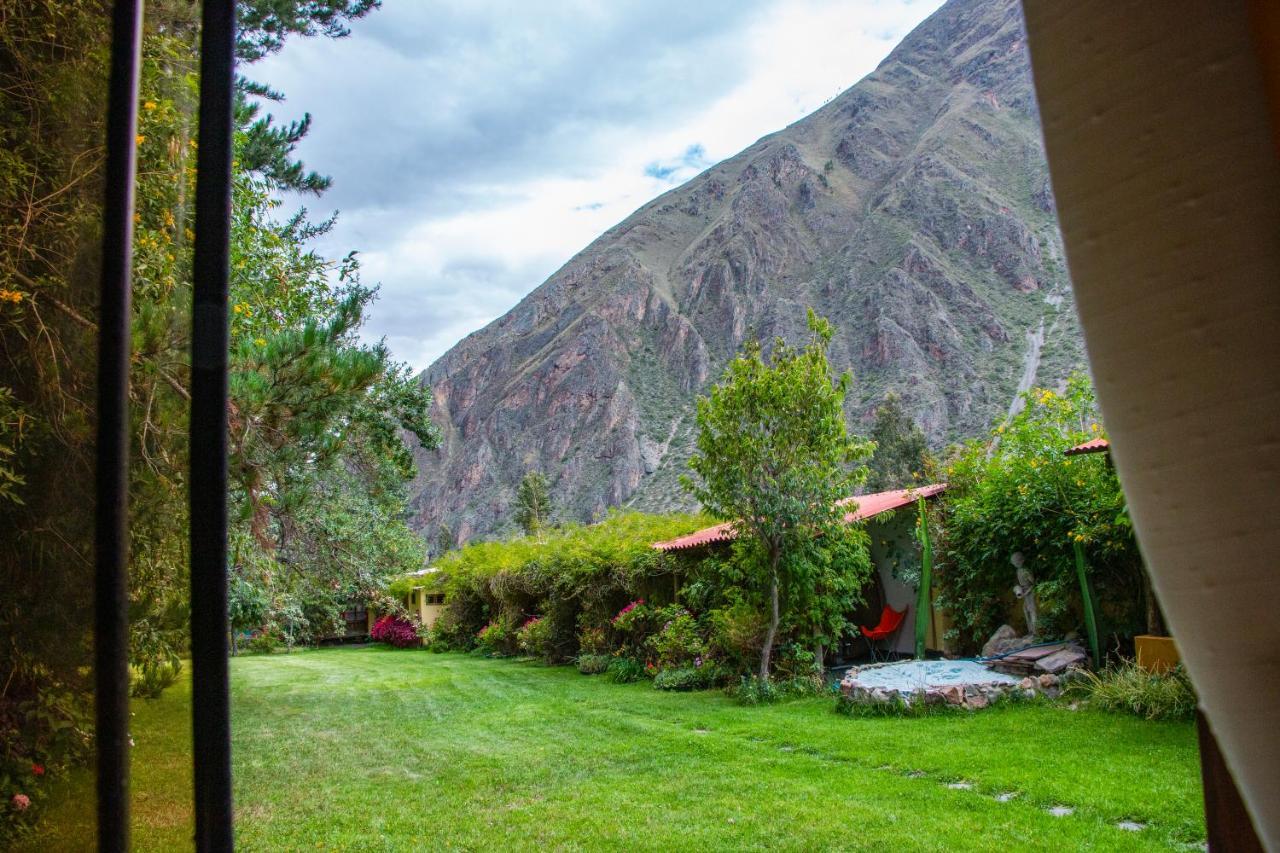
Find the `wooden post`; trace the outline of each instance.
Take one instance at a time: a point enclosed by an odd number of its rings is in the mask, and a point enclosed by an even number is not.
[[[1232,776],[1218,747],[1216,739],[1203,712],[1198,710],[1196,715],[1199,745],[1208,849],[1212,853],[1263,853],[1263,848]]]

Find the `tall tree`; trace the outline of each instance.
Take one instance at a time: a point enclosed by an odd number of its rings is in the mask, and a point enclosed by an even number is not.
[[[778,339],[768,360],[757,343],[752,343],[729,365],[721,382],[697,402],[697,446],[689,464],[696,478],[684,477],[685,486],[713,515],[732,520],[738,534],[735,546],[749,583],[767,602],[769,617],[758,676],[767,680],[784,601],[797,603],[815,597],[822,574],[815,570],[815,551],[853,534],[843,520],[846,508],[837,504],[867,478],[863,461],[871,454],[871,443],[848,434],[842,403],[851,380],[847,374],[834,378],[826,353],[832,334],[831,323],[809,311],[810,341],[800,349]]]
[[[888,393],[876,411],[871,437],[877,447],[869,463],[868,487],[872,492],[905,488],[922,483],[929,464],[929,451],[924,433],[903,407],[901,399],[897,394]]]
[[[527,535],[539,535],[550,522],[551,512],[551,504],[548,486],[545,478],[540,472],[531,471],[526,474],[517,490],[515,519]]]

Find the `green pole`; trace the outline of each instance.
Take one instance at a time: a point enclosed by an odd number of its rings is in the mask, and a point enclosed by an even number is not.
[[[925,499],[918,499],[919,521],[918,537],[920,542],[922,562],[916,613],[915,636],[915,657],[920,660],[924,659],[928,626],[930,621],[931,605],[930,591],[933,556],[928,528]]]
[[[1097,620],[1093,593],[1087,572],[1083,546],[1081,542],[1073,539],[1073,543],[1078,579],[1080,586],[1086,627],[1092,656],[1095,668],[1101,665],[1101,657],[1099,644]]]

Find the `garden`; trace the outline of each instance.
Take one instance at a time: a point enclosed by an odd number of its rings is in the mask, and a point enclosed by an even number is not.
[[[673,693],[581,676],[574,668],[454,653],[434,654],[374,646],[239,657],[231,662],[237,847],[248,850],[624,848],[644,850],[706,848],[969,850],[1009,849],[1197,850],[1204,834],[1194,725],[1039,701],[916,717],[840,716],[827,696],[746,708],[720,692]],[[133,765],[134,839],[139,850],[181,849],[191,836],[189,680],[185,676],[157,699],[137,703]],[[84,849],[92,838],[91,775],[83,769],[59,783],[41,829],[41,849]]]

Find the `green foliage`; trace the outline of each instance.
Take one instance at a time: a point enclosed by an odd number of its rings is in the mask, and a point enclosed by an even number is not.
[[[868,464],[869,473],[866,485],[869,492],[875,492],[906,488],[924,483],[932,463],[924,433],[905,410],[898,395],[889,393],[877,409],[870,437],[875,443],[875,451]]]
[[[138,698],[155,699],[168,687],[177,681],[182,671],[182,662],[178,659],[154,661],[149,661],[140,666],[131,669],[131,696]]]
[[[1078,541],[1084,548],[1099,604],[1101,623],[1113,635],[1130,636],[1143,625],[1143,570],[1120,484],[1105,454],[1065,457],[1066,448],[1102,435],[1092,389],[1087,376],[1072,376],[1064,393],[1037,388],[1024,395],[1025,407],[1012,420],[997,427],[987,441],[973,441],[958,450],[947,466],[949,490],[937,522],[939,602],[951,612],[962,646],[974,649],[1005,619],[1017,573],[1010,560],[1018,553],[1034,578],[1039,608],[1039,634],[1052,637],[1083,629],[1084,621],[1072,545]]]
[[[536,536],[549,524],[551,515],[550,495],[545,477],[540,472],[533,471],[526,473],[517,490],[515,519],[527,536]]]
[[[601,644],[606,631],[618,638],[624,633],[611,624],[611,620],[625,604],[665,578],[667,584],[684,563],[652,548],[650,544],[695,530],[709,522],[705,517],[689,515],[658,516],[631,512],[614,512],[595,525],[567,525],[532,536],[500,542],[477,542],[443,555],[436,563],[446,591],[446,606],[437,631],[458,649],[467,648],[470,640],[492,621],[521,625],[529,613],[541,613],[550,634],[545,657],[558,661],[570,660],[579,653],[579,636],[590,630]]]
[[[726,690],[739,704],[750,706],[771,704],[796,699],[809,698],[823,695],[829,691],[821,679],[810,676],[794,677],[781,677],[773,679],[762,679],[757,676],[743,676],[739,683]]]
[[[588,675],[602,674],[607,671],[613,659],[608,655],[585,652],[576,657],[576,666],[579,672]]]
[[[759,678],[768,679],[772,649],[784,614],[811,630],[816,641],[831,640],[831,628],[850,598],[840,589],[844,566],[821,554],[854,551],[860,533],[843,522],[845,510],[836,503],[854,492],[867,475],[860,463],[873,451],[870,443],[848,435],[842,405],[851,378],[846,375],[834,380],[826,353],[833,332],[830,324],[809,311],[810,341],[799,350],[778,339],[768,360],[758,344],[751,343],[728,367],[721,382],[697,402],[698,437],[689,465],[696,478],[685,478],[684,485],[712,515],[732,520],[739,533],[734,548],[740,583],[766,605],[770,617],[761,649]],[[855,589],[861,584],[851,577],[847,586]]]
[[[552,625],[551,620],[536,616],[527,620],[516,633],[517,646],[523,653],[530,656],[545,659],[551,655]]]
[[[476,633],[476,649],[492,656],[503,656],[513,654],[518,644],[517,630],[509,619],[499,618],[487,624]]]
[[[688,612],[677,606],[653,637],[651,644],[659,667],[664,669],[681,667],[700,666],[702,657],[707,653],[706,645],[703,639],[697,622]]]
[[[653,687],[658,690],[677,691],[685,691],[712,688],[721,675],[713,664],[708,663],[700,666],[684,666],[661,670],[654,676]]]
[[[1131,660],[1124,660],[1098,673],[1086,672],[1068,687],[1068,693],[1086,697],[1092,705],[1108,711],[1131,713],[1149,720],[1192,720],[1194,716],[1198,700],[1188,675],[1181,664],[1165,673],[1146,672]]]
[[[610,662],[605,673],[606,679],[614,683],[623,684],[637,682],[649,677],[643,664],[630,658],[622,657],[617,657]]]

